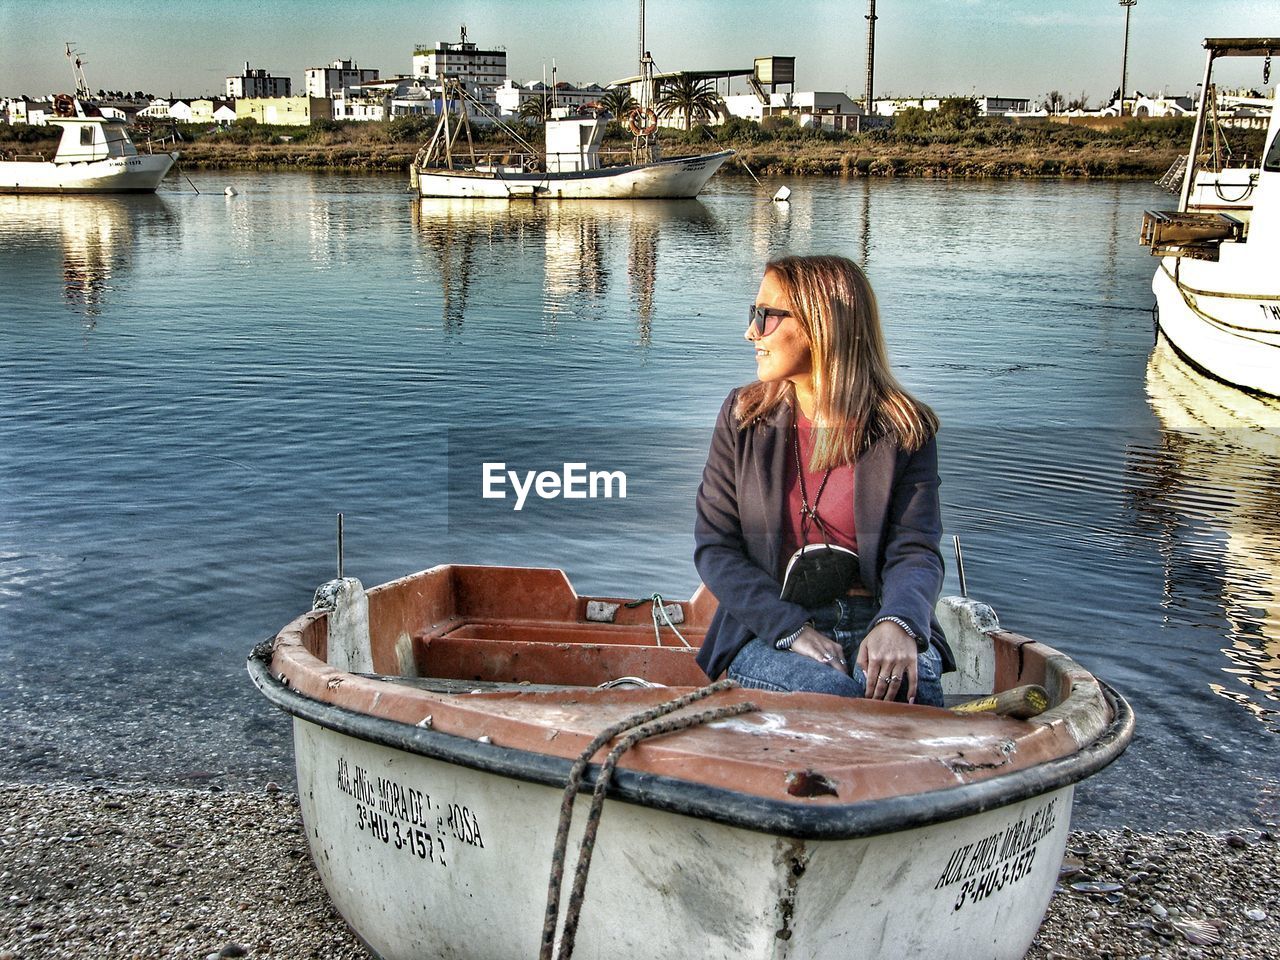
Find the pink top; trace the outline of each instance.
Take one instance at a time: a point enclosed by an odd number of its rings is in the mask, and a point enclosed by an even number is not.
[[[854,504],[855,471],[853,465],[847,464],[832,469],[824,489],[822,485],[826,470],[809,471],[809,462],[816,439],[813,424],[796,408],[795,420],[800,446],[800,458],[805,470],[805,487],[810,508],[816,506],[816,511],[825,526],[830,543],[857,550]],[[802,499],[795,455],[795,441],[788,438],[786,481],[786,506],[783,530],[784,532],[782,566],[803,543],[823,543],[823,533],[816,521],[810,521],[807,533],[802,542],[800,513]]]

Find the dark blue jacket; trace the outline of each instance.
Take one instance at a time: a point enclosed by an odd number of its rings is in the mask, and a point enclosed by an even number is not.
[[[782,561],[786,466],[790,448],[791,410],[783,405],[770,417],[742,431],[734,412],[738,389],[725,400],[715,427],[697,499],[694,560],[701,579],[720,603],[696,660],[713,679],[723,673],[742,646],[754,636],[776,639],[797,630],[811,614],[802,607],[780,599],[780,584],[775,577]],[[933,613],[943,582],[943,560],[938,546],[942,532],[936,442],[932,439],[913,454],[884,439],[874,443],[855,461],[855,521],[862,582],[880,602],[879,616],[898,616],[920,636],[930,636],[941,650],[945,669],[954,669],[954,660]]]

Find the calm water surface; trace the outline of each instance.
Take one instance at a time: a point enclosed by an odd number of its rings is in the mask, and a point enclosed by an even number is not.
[[[333,514],[346,514],[346,571],[370,585],[442,561],[560,565],[582,593],[687,595],[693,590],[692,502],[711,424],[725,393],[754,373],[742,323],[765,259],[784,252],[839,252],[865,263],[880,296],[893,357],[904,381],[941,413],[945,526],[963,540],[970,593],[993,604],[1006,626],[1067,650],[1128,695],[1139,716],[1138,736],[1124,759],[1078,791],[1077,824],[1145,827],[1247,824],[1280,818],[1280,408],[1205,382],[1152,344],[1150,258],[1135,242],[1142,209],[1168,202],[1147,184],[793,181],[789,206],[766,202],[777,185],[718,177],[701,201],[636,204],[487,204],[409,199],[400,178],[201,173],[192,192],[137,198],[0,198],[0,752],[9,778],[254,786],[291,776],[286,724],[252,689],[242,667],[247,648],[308,607],[314,586],[334,575]],[[479,498],[479,462],[493,458],[523,471],[579,460],[628,473],[628,500],[513,503]]]

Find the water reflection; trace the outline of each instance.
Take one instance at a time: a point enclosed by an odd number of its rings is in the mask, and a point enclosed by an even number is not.
[[[711,212],[700,201],[577,201],[570,203],[535,203],[477,200],[423,199],[414,203],[412,213],[416,236],[439,285],[445,329],[459,329],[466,318],[469,294],[478,279],[491,274],[509,279],[513,271],[523,271],[525,282],[539,276],[545,322],[552,327],[563,319],[588,320],[601,318],[606,297],[622,275],[634,310],[638,338],[643,345],[650,342],[659,268],[659,250],[666,235],[715,242],[723,230]]]
[[[173,224],[170,208],[157,196],[87,196],[71,197],[26,195],[0,198],[0,243],[19,242],[26,258],[41,258],[44,251],[61,248],[62,299],[66,306],[92,327],[102,312],[111,292],[119,288],[131,267],[135,249],[141,235],[159,225],[162,229]]]
[[[1221,668],[1229,680],[1209,683],[1212,691],[1241,705],[1277,733],[1280,728],[1280,692],[1280,518],[1274,506],[1280,501],[1280,401],[1250,396],[1202,376],[1188,366],[1161,340],[1151,357],[1146,378],[1147,397],[1162,427],[1162,446],[1151,459],[1136,457],[1129,466],[1142,480],[1138,509],[1141,517],[1158,529],[1165,568],[1165,609],[1175,618],[1214,616],[1214,610],[1196,610],[1195,596],[1216,596],[1227,622],[1226,645],[1221,650],[1230,664]]]

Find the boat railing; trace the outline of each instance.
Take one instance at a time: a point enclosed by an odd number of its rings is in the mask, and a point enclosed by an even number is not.
[[[17,162],[47,162],[46,154],[40,153],[22,154],[16,153],[5,153],[3,158]]]
[[[170,152],[165,146],[176,146],[179,141],[177,135],[171,135],[155,139],[148,139],[141,144],[141,149],[147,153],[152,154],[158,152]]]

